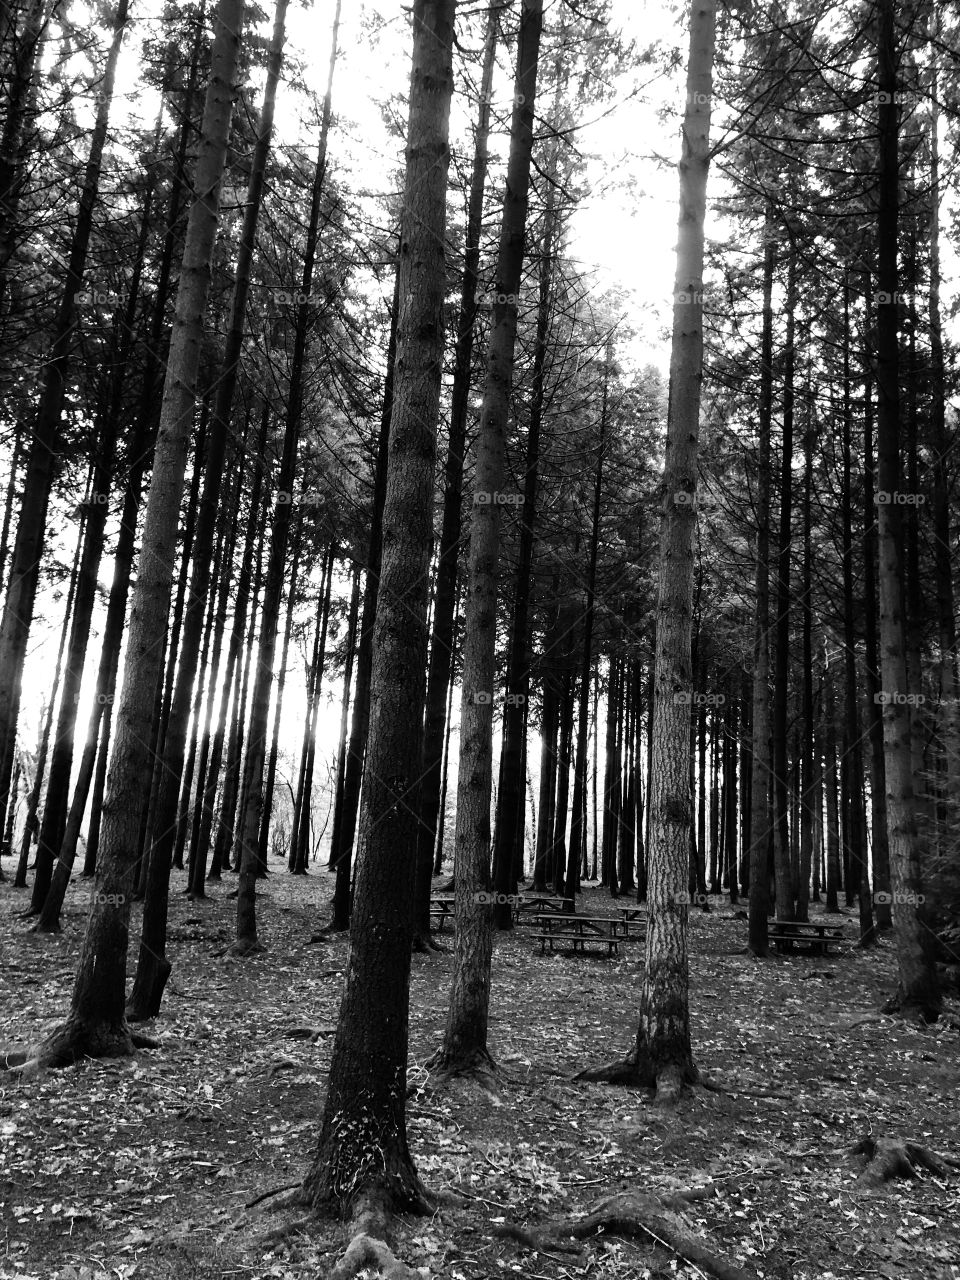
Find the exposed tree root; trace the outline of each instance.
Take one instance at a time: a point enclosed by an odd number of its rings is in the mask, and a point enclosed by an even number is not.
[[[547,1248],[569,1250],[569,1237],[581,1240],[602,1231],[631,1236],[645,1236],[668,1248],[680,1257],[720,1280],[754,1280],[755,1273],[726,1260],[706,1243],[702,1230],[690,1224],[682,1215],[683,1205],[712,1193],[712,1189],[658,1195],[633,1192],[622,1192],[601,1200],[582,1218],[555,1221],[533,1229],[509,1225],[492,1225],[490,1229],[496,1235],[510,1237],[537,1251]]]
[[[448,1053],[441,1047],[424,1064],[435,1085],[458,1081],[476,1084],[490,1100],[499,1103],[503,1100],[499,1084],[500,1070],[485,1048],[475,1048],[459,1055]]]
[[[410,1268],[396,1258],[387,1244],[369,1235],[358,1232],[352,1239],[347,1249],[330,1274],[330,1280],[351,1280],[367,1267],[375,1267],[386,1280],[422,1280],[420,1273]]]
[[[25,1074],[31,1074],[42,1069],[66,1067],[84,1058],[112,1058],[132,1056],[136,1049],[158,1049],[161,1043],[155,1039],[133,1032],[126,1023],[116,1026],[99,1025],[89,1026],[69,1018],[37,1044],[6,1050],[0,1056],[0,1068]]]
[[[938,1156],[921,1144],[907,1140],[877,1138],[867,1135],[851,1148],[851,1154],[865,1156],[865,1163],[858,1180],[869,1186],[878,1187],[889,1181],[901,1178],[914,1179],[920,1178],[922,1169],[941,1177],[947,1176],[947,1165],[960,1169],[960,1162]]]
[[[387,1280],[421,1280],[421,1274],[397,1259],[390,1246],[390,1229],[392,1218],[387,1195],[382,1189],[360,1194],[354,1204],[349,1230],[350,1242],[329,1275],[329,1280],[352,1280],[366,1268],[373,1268]],[[261,1239],[261,1245],[271,1246],[316,1224],[316,1216],[310,1215],[276,1230]],[[302,1206],[308,1200],[301,1183],[299,1189],[274,1207],[283,1207],[295,1203]],[[269,1192],[250,1203],[249,1208],[277,1192]],[[424,1200],[421,1209],[426,1212],[433,1208]]]
[[[301,1183],[297,1183],[285,1184],[262,1193],[253,1199],[245,1203],[245,1208],[249,1209],[254,1207],[266,1200],[299,1187]]]
[[[699,1073],[692,1062],[684,1066],[674,1062],[655,1064],[649,1061],[640,1064],[634,1051],[627,1058],[585,1069],[571,1078],[576,1081],[582,1081],[617,1084],[640,1088],[654,1089],[656,1103],[666,1105],[674,1105],[679,1101],[685,1090],[702,1083]]]
[[[775,1100],[796,1101],[794,1096],[775,1091],[760,1090],[749,1088],[744,1088],[738,1085],[725,1085],[716,1079],[701,1072],[699,1076],[699,1084],[708,1091],[729,1096],[744,1096]]]

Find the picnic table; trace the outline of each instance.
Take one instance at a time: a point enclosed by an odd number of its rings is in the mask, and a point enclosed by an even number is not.
[[[616,908],[623,918],[629,921],[642,920],[646,920],[646,906],[634,903],[629,905],[615,904]]]
[[[811,922],[787,921],[775,919],[768,922],[768,935],[775,948],[782,952],[792,952],[796,947],[813,954],[829,954],[830,944],[842,941],[843,931],[831,925]]]
[[[514,919],[518,924],[523,916],[528,916],[535,924],[537,915],[556,914],[563,914],[566,904],[572,903],[572,899],[544,894],[531,893],[518,895],[514,907]]]
[[[580,915],[552,913],[535,916],[534,920],[540,931],[534,935],[539,942],[542,956],[548,947],[551,953],[558,949],[574,955],[603,954],[601,947],[605,947],[607,956],[619,954],[619,938],[616,932],[620,922],[610,917],[587,917]]]
[[[455,895],[432,895],[430,901],[430,911],[431,921],[437,920],[436,926],[438,930],[443,928],[444,921],[448,918],[454,918],[455,912]]]
[[[646,930],[647,919],[646,908],[635,904],[631,905],[622,905],[616,904],[616,909],[619,914],[619,919],[615,919],[615,923],[622,931],[621,936],[627,938],[634,936],[643,936]],[[631,926],[635,927],[636,933],[631,933]]]

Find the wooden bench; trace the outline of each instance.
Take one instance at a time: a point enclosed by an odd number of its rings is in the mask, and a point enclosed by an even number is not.
[[[557,913],[540,915],[534,918],[540,931],[533,936],[540,942],[541,955],[545,954],[547,947],[552,953],[557,950],[576,955],[596,954],[603,955],[601,948],[605,947],[607,956],[618,955],[620,938],[615,934],[619,921],[604,917],[588,917]]]
[[[842,941],[843,931],[830,925],[796,921],[770,920],[768,924],[768,936],[775,948],[781,952],[792,952],[796,947],[811,954],[828,955],[830,944]]]
[[[431,923],[435,922],[438,930],[443,928],[444,921],[448,918],[453,919],[455,915],[455,898],[451,895],[432,896],[430,900],[430,909]]]

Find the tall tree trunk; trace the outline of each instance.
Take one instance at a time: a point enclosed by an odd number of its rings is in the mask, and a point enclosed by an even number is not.
[[[150,419],[141,415],[130,442],[131,458],[114,561],[114,570],[96,679],[96,692],[72,802],[67,810],[80,686],[97,586],[97,572],[102,555],[110,487],[114,474],[116,449],[121,423],[127,368],[135,341],[141,279],[152,221],[151,217],[158,170],[154,165],[149,174],[134,266],[121,323],[121,335],[110,377],[99,456],[96,464],[90,517],[77,608],[82,623],[75,622],[51,774],[51,782],[45,807],[41,843],[48,843],[54,855],[59,852],[37,926],[40,931],[58,931],[60,913],[75,857],[79,833],[93,772],[101,721],[113,700],[135,536],[136,519],[143,473],[151,455],[153,431]],[[163,113],[161,108],[154,135],[155,146],[159,146]]]
[[[244,752],[251,670],[258,640],[257,622],[259,615],[258,605],[264,578],[264,562],[267,551],[265,540],[267,524],[271,509],[269,491],[266,490],[256,542],[256,561],[249,613],[242,642],[246,650],[243,664],[238,666],[233,692],[233,706],[224,785],[219,816],[219,826],[208,880],[220,879],[221,870],[238,871],[239,837],[243,823],[243,799],[246,794],[245,782],[247,763]]]
[[[229,604],[234,598],[235,566],[234,555],[239,534],[243,462],[247,441],[246,431],[240,443],[241,466],[236,479],[236,490],[223,506],[225,510],[233,509],[226,554],[220,557],[219,575],[215,574],[217,603],[211,632],[206,633],[200,667],[202,675],[198,686],[207,692],[203,702],[203,720],[200,719],[201,705],[196,698],[190,744],[184,773],[173,855],[173,866],[182,870],[188,835],[190,839],[190,857],[188,865],[188,880],[194,874],[193,859],[203,820],[203,808],[211,744],[211,727],[220,672],[220,665]],[[208,677],[209,650],[213,653],[213,665]]]
[[[813,581],[812,542],[813,447],[815,434],[810,418],[810,400],[808,387],[805,430],[803,440],[804,456],[803,505],[803,560],[801,589],[802,703],[801,728],[801,748],[799,764],[800,788],[799,883],[795,919],[806,922],[809,918],[810,877],[813,854],[814,820],[814,798],[817,793],[818,762],[815,762],[814,739],[815,732],[813,683],[814,677],[812,638],[812,585]]]
[[[563,896],[565,892],[565,872],[567,861],[566,829],[568,816],[571,749],[573,736],[574,702],[573,672],[569,669],[573,631],[570,612],[567,608],[564,612],[563,633],[566,641],[561,672],[559,744],[557,767],[557,780],[554,797],[554,831],[551,852],[551,877],[556,893]]]
[[[882,706],[878,697],[881,687],[878,635],[877,565],[878,553],[876,492],[876,474],[873,445],[873,404],[871,394],[871,374],[868,369],[865,373],[863,414],[864,430],[864,510],[863,533],[865,634],[865,665],[866,715],[869,725],[872,836],[873,840],[873,882],[876,899],[878,928],[884,930],[892,928],[893,919],[890,898],[890,867],[887,828]],[[868,277],[866,298],[867,312],[866,326],[869,330],[872,301]]]
[[[636,1043],[630,1060],[607,1074],[656,1087],[658,1099],[673,1102],[685,1084],[698,1081],[689,1032],[687,939],[690,844],[693,817],[689,765],[692,688],[691,629],[693,612],[695,512],[703,342],[702,279],[716,9],[715,0],[693,0],[690,12],[690,38],[680,176],[680,200],[667,435],[664,473],[665,507],[661,528],[657,599],[652,772],[650,784],[651,833],[647,895],[648,917],[645,960]]]
[[[336,61],[339,24],[339,5],[335,14],[331,56],[321,124],[316,174],[313,186],[295,330],[277,498],[273,519],[248,732],[237,921],[237,939],[230,953],[243,956],[262,949],[257,938],[255,910],[255,882],[259,868],[259,833],[263,818],[263,775],[270,700],[273,681],[281,598],[288,543],[302,411],[304,371],[310,324],[309,298],[311,293],[319,233],[320,210],[326,169],[333,77]]]
[[[8,65],[4,68],[6,85],[6,110],[0,135],[0,306],[5,295],[7,267],[14,252],[24,163],[24,137],[29,111],[30,97],[45,26],[57,6],[57,0],[28,0],[18,34],[16,12],[9,13],[13,53]]]
[[[155,639],[165,631],[171,596],[172,570],[189,440],[194,414],[203,320],[218,222],[220,184],[225,165],[244,10],[243,0],[219,0],[192,207],[189,214],[154,464],[145,517],[139,571],[132,599],[125,670],[109,771],[94,898],[81,953],[69,1016],[39,1049],[38,1059],[51,1065],[73,1061],[81,1054],[97,1057],[127,1055],[141,1039],[132,1034],[124,1016],[124,990],[136,843],[142,808],[142,785],[161,656]]]
[[[0,590],[5,588],[5,571],[9,550],[9,533],[14,503],[18,489],[18,474],[23,454],[25,431],[18,422],[14,429],[14,445],[10,462],[10,468],[4,504],[4,512],[2,526],[0,530]]]
[[[357,636],[357,626],[359,610],[361,567],[357,559],[354,564],[347,630],[343,686],[336,772],[333,829],[331,835],[331,852],[328,865],[333,868],[333,851],[339,843],[338,827],[342,820],[342,799],[349,719],[350,698]]]
[[[541,749],[538,809],[539,815],[536,831],[533,890],[541,892],[546,891],[551,869],[550,857],[554,830],[560,695],[556,656],[559,634],[560,611],[557,597],[559,585],[555,576],[551,588],[555,602],[552,608],[552,617],[546,632],[541,663]]]
[[[452,707],[455,682],[451,673],[446,712],[446,719],[440,800],[437,828],[437,843],[434,864],[434,875],[441,875],[445,842],[446,809],[449,775],[449,752],[452,729]],[[455,614],[455,624],[453,642],[455,652],[456,638],[456,626],[457,618]]]
[[[895,499],[900,483],[900,435],[897,236],[899,215],[898,60],[894,0],[877,0],[879,163],[877,226],[878,260],[877,349],[879,489],[889,499],[878,506],[881,665],[888,832],[893,896],[893,915],[899,973],[897,1005],[902,1013],[934,1021],[942,1007],[932,943],[934,935],[925,920],[921,847],[916,821],[911,752],[911,723],[903,611],[903,544],[899,505]]]
[[[313,663],[313,692],[308,739],[308,746],[301,809],[301,818],[294,860],[293,872],[306,875],[310,845],[310,822],[312,785],[316,748],[316,728],[320,702],[330,604],[335,546],[332,542],[324,569],[325,582],[321,592],[321,600],[317,622],[317,637]]]
[[[204,626],[204,607],[210,587],[211,559],[218,515],[228,433],[244,335],[244,319],[268,154],[271,142],[276,93],[282,63],[287,0],[276,0],[273,32],[268,52],[267,75],[260,124],[252,163],[237,260],[229,328],[211,417],[203,487],[193,546],[189,604],[185,612],[180,649],[180,663],[161,746],[162,766],[152,828],[156,835],[149,854],[147,888],[136,977],[127,1012],[132,1021],[156,1016],[170,968],[165,952],[170,872],[177,829],[176,819],[184,767],[187,734]],[[199,706],[195,706],[194,721],[199,720]]]
[[[937,52],[931,45],[931,56],[934,60],[929,107],[929,165],[930,213],[928,248],[928,319],[930,350],[930,437],[933,456],[932,512],[939,662],[938,679],[941,751],[938,766],[938,831],[943,834],[960,780],[960,685],[957,663],[957,640],[951,553],[953,526],[950,503],[950,477],[947,464],[953,443],[946,429],[945,402],[945,369],[940,294],[941,277],[940,254],[940,167],[938,130],[939,126]],[[941,833],[940,857],[946,856],[944,837]],[[939,22],[934,9],[935,32],[939,34]],[[877,884],[876,888],[889,889],[889,884]],[[877,877],[875,854],[875,882]]]
[[[91,817],[83,870],[85,878],[94,875],[98,845],[102,799],[104,791],[116,684],[135,549],[138,516],[144,474],[151,463],[161,399],[158,381],[175,248],[179,243],[185,185],[184,166],[191,129],[191,109],[198,81],[204,8],[201,3],[181,116],[174,171],[164,219],[165,230],[156,284],[136,428],[129,443],[123,505],[114,557],[114,573],[109,596],[98,669],[95,700],[58,861],[66,878],[72,866],[92,782]],[[146,202],[141,227],[141,244],[152,226]],[[116,389],[120,395],[126,362],[119,361]]]
[[[63,669],[63,661],[71,628],[87,521],[89,517],[89,507],[85,501],[82,508],[81,519],[71,572],[53,677],[44,716],[33,781],[30,791],[18,865],[13,887],[25,887],[30,847],[37,838],[40,800],[47,772],[47,761],[53,722]],[[37,870],[42,880],[41,904],[49,884],[51,867],[48,859],[45,866],[41,863]],[[36,915],[39,909],[32,904],[26,915]],[[87,496],[91,492],[88,483]]]
[[[836,719],[833,675],[827,664],[825,679],[824,720],[825,730],[824,735],[827,829],[826,870],[826,913],[839,913],[838,895],[840,884],[840,844],[839,793],[837,772]]]
[[[383,402],[375,468],[371,524],[357,656],[357,674],[344,776],[338,842],[331,850],[331,860],[337,871],[330,929],[344,932],[349,926],[351,910],[351,869],[369,723],[373,640],[375,632],[383,533],[383,511],[386,494],[390,434],[395,395],[394,383],[400,319],[400,268],[398,264],[394,287]]]
[[[399,275],[402,313],[398,334],[394,414],[383,526],[385,530],[372,672],[370,729],[360,830],[354,911],[355,920],[319,1142],[304,1184],[304,1194],[316,1207],[334,1205],[343,1210],[424,1208],[424,1196],[407,1144],[405,1121],[409,983],[418,816],[413,803],[421,756],[427,646],[428,577],[432,526],[432,503],[443,345],[444,256],[449,114],[453,83],[451,59],[456,0],[414,0],[414,39]]]
[[[780,483],[780,509],[777,566],[777,595],[775,625],[774,687],[772,724],[773,758],[774,871],[777,915],[782,920],[793,920],[795,913],[791,868],[788,817],[788,728],[790,660],[792,504],[792,487],[795,345],[797,294],[797,252],[791,245],[786,300],[786,333],[784,358],[783,412]]]
[[[444,479],[444,502],[438,558],[424,726],[424,755],[421,772],[418,870],[415,900],[415,945],[418,950],[429,950],[430,915],[429,911],[430,879],[439,813],[441,782],[441,757],[444,751],[447,698],[453,663],[453,635],[461,535],[463,474],[472,362],[478,306],[477,299],[493,76],[501,3],[488,4],[473,160],[465,235],[464,261],[451,396],[450,424]]]
[[[302,525],[298,522],[289,578],[287,606],[277,683],[272,736],[266,763],[266,774],[263,791],[263,803],[258,838],[258,876],[267,875],[268,842],[273,813],[273,799],[276,780],[281,722],[294,609],[296,604],[302,543]],[[319,655],[320,675],[317,679],[321,679],[324,652],[334,549],[331,545],[329,570],[324,562],[322,573],[321,595],[324,602]],[[306,868],[306,850],[304,856],[304,871]],[[316,716],[316,704],[314,704],[314,721]]]
[[[859,904],[860,947],[870,947],[876,942],[867,861],[866,818],[863,802],[863,761],[859,682],[857,663],[857,637],[855,625],[853,511],[852,495],[853,453],[852,441],[853,419],[851,388],[850,345],[853,337],[850,324],[850,285],[846,278],[843,297],[844,313],[842,434],[842,482],[841,505],[842,570],[844,605],[844,810],[849,816],[851,876]]]
[[[501,506],[506,469],[506,443],[524,256],[543,0],[529,0],[521,8],[507,172],[476,458],[468,562],[468,592],[464,611],[461,727],[456,820],[455,869],[456,925],[454,974],[443,1044],[430,1063],[443,1073],[485,1073],[492,1064],[487,1048],[493,913],[490,905],[477,897],[490,891],[493,700],[496,683],[496,628]],[[515,820],[504,834],[509,840],[515,829]]]
[[[769,651],[769,550],[771,443],[773,388],[772,319],[772,296],[774,269],[774,239],[772,214],[767,211],[763,279],[763,318],[761,343],[757,473],[756,550],[753,704],[751,746],[752,769],[749,840],[749,949],[757,958],[768,955],[768,927],[770,879],[768,865],[768,851],[771,822],[770,776],[772,767],[770,732]]]
[[[149,836],[156,826],[156,813],[164,771],[163,762],[163,749],[176,686],[177,666],[184,617],[187,607],[187,589],[191,578],[190,567],[194,547],[201,482],[203,478],[207,441],[209,398],[204,394],[195,448],[195,456],[184,522],[184,530],[177,574],[177,583],[171,619],[166,630],[165,645],[152,722],[149,759],[153,762],[148,801],[144,807],[138,844],[136,896],[142,898],[145,886],[146,854]],[[191,597],[190,610],[202,613],[207,600],[203,597]]]
[[[517,882],[511,873],[518,850],[513,835],[522,821],[524,776],[521,763],[525,742],[525,726],[530,687],[528,644],[530,601],[540,457],[540,440],[545,394],[545,374],[552,300],[551,295],[554,268],[556,148],[546,174],[548,183],[541,250],[538,309],[520,523],[520,533],[514,604],[510,631],[500,767],[497,820],[493,856],[493,877],[497,898],[494,910],[494,925],[501,930],[512,928],[514,913],[508,898],[517,894]]]
[[[5,812],[15,749],[23,673],[44,546],[48,505],[53,479],[72,350],[76,340],[76,300],[82,286],[95,211],[117,65],[127,18],[128,0],[119,0],[113,22],[113,33],[98,97],[97,110],[70,247],[67,269],[55,319],[51,346],[44,363],[38,406],[30,430],[32,436],[24,480],[19,519],[0,628],[0,816]]]
[[[565,910],[575,910],[574,895],[579,887],[578,862],[583,829],[583,814],[586,796],[587,740],[590,704],[590,676],[593,656],[592,643],[599,543],[605,440],[609,403],[609,382],[612,352],[608,343],[606,357],[594,478],[590,544],[580,655],[578,719],[574,774],[573,807],[565,889]],[[608,869],[607,799],[605,786],[605,812],[602,865]],[[612,703],[608,703],[608,734]]]

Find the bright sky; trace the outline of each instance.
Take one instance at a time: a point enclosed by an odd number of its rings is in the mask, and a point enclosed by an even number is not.
[[[630,324],[638,334],[629,353],[635,363],[667,367],[677,219],[676,163],[683,98],[682,70],[658,79],[649,64],[627,71],[615,85],[612,98],[600,111],[587,107],[575,143],[588,158],[588,192],[573,221],[570,254],[600,294],[615,286],[627,296]],[[330,162],[351,190],[369,192],[365,207],[373,211],[375,195],[394,190],[402,158],[402,140],[388,133],[380,105],[394,95],[405,101],[408,88],[410,45],[409,10],[392,0],[345,0],[341,17],[340,48],[333,93],[334,119],[329,148]],[[310,8],[292,0],[288,21],[288,68],[298,65],[319,99],[325,85],[334,0],[315,0]],[[611,0],[612,23],[642,47],[654,39],[686,52],[686,7],[635,0]],[[35,628],[25,684],[24,729],[26,740],[33,739],[56,648],[56,629],[63,606],[48,591],[38,603],[45,623]],[[136,37],[123,51],[118,80],[117,111],[152,126],[158,103],[140,82]],[[304,98],[284,84],[277,105],[277,144],[316,148],[317,120]],[[290,751],[299,743],[304,705],[300,659],[295,656],[287,685],[282,739]],[[321,716],[321,753],[332,754],[339,720],[339,681],[324,690],[331,700],[329,712]],[[131,6],[137,32],[156,34],[160,0],[139,0]],[[495,103],[506,105],[513,90],[505,68],[494,86]],[[469,117],[469,104],[454,101],[453,129],[462,132]],[[67,529],[60,545],[61,560],[69,562],[75,531]],[[260,32],[268,38],[272,25],[271,0],[261,0],[270,13]],[[86,720],[92,689],[86,688],[80,723]],[[95,666],[97,642],[93,640],[87,671]],[[111,565],[105,561],[100,580],[108,583]],[[379,35],[370,36],[371,18],[378,18]],[[548,21],[560,0],[548,0]],[[663,121],[657,111],[666,105],[672,113]],[[718,235],[716,222],[707,231]]]
[[[654,362],[666,368],[668,353],[662,339],[669,316],[676,220],[676,175],[641,158],[651,150],[670,155],[675,149],[670,131],[659,124],[653,107],[639,100],[625,101],[634,83],[629,75],[598,121],[588,122],[576,139],[578,147],[591,157],[587,174],[597,193],[586,197],[574,223],[571,254],[600,294],[613,285],[634,296],[631,319],[641,333],[634,355],[638,363]],[[402,155],[402,141],[387,132],[380,104],[394,94],[406,99],[409,80],[410,35],[408,10],[388,0],[345,1],[341,17],[340,49],[334,85],[330,161],[351,186],[374,194],[394,189]],[[26,742],[34,742],[56,652],[63,597],[49,590],[41,594],[25,679],[22,731]],[[288,16],[287,65],[298,65],[319,99],[325,82],[334,5],[332,0],[317,0],[308,8],[293,0]],[[138,47],[141,34],[156,35],[161,0],[141,0],[131,6],[135,37],[123,46],[118,73],[114,113],[153,126],[159,98],[145,89],[140,73]],[[612,13],[627,35],[648,41],[654,34],[683,42],[682,21],[660,6],[629,0],[614,0]],[[276,138],[279,145],[298,143],[312,150],[317,140],[316,118],[303,96],[282,83],[277,105]],[[294,658],[284,710],[284,741],[293,744],[299,738],[303,702],[298,659]],[[69,524],[53,533],[61,562],[70,563],[77,527]],[[96,637],[90,647],[80,724],[88,717],[97,649]],[[332,749],[338,718],[334,705],[325,721],[323,748]],[[507,102],[513,89],[505,68],[495,86],[495,102]],[[453,129],[464,128],[471,105],[454,101]],[[629,173],[635,179],[629,190],[617,190],[616,179]],[[369,34],[370,18],[379,16],[380,35],[373,42]],[[99,577],[107,586],[113,563],[105,559]],[[269,17],[259,30],[268,38],[272,25],[272,6]],[[339,683],[326,690],[331,698],[339,699]],[[682,97],[673,87],[673,98],[679,112]],[[548,0],[548,15],[558,0]]]

